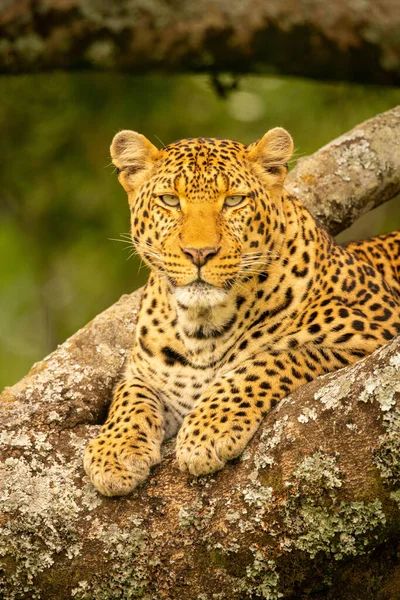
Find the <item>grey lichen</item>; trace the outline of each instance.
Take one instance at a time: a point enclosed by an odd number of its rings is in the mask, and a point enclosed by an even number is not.
[[[311,420],[314,421],[318,418],[318,413],[315,408],[312,408],[304,407],[301,413],[298,418],[299,423],[307,423]]]
[[[376,466],[377,466],[383,479],[394,486],[400,486],[400,410],[395,410],[384,415],[384,424],[387,431],[378,439],[379,445],[374,456]]]
[[[266,504],[270,502],[273,496],[273,488],[264,486],[257,480],[244,488],[243,491],[244,498],[247,504],[251,506],[255,506],[259,508],[264,508]]]
[[[312,559],[321,551],[333,556],[338,561],[345,556],[362,554],[366,552],[371,541],[376,539],[375,530],[386,523],[386,518],[380,500],[376,499],[370,503],[358,502],[347,503],[341,502],[336,506],[331,505],[325,506],[318,505],[311,501],[303,501],[300,506],[288,508],[286,523],[289,533],[296,535],[292,542],[292,547],[307,552]]]
[[[400,510],[400,488],[396,490],[391,492],[390,495],[390,497],[398,506]]]
[[[193,526],[200,528],[203,520],[201,514],[202,509],[202,505],[200,502],[193,505],[187,506],[180,506],[178,514],[179,523],[181,527],[185,528]]]
[[[246,567],[246,577],[241,579],[237,587],[237,591],[242,592],[246,598],[255,596],[269,600],[276,600],[283,597],[283,594],[278,590],[279,576],[276,570],[276,563],[265,556],[262,551],[255,546],[250,548],[254,556],[254,560],[252,564]]]
[[[103,547],[103,554],[107,557],[108,571],[106,580],[101,573],[97,574],[89,581],[83,580],[72,590],[71,595],[75,600],[108,600],[112,598],[151,600],[155,600],[154,596],[148,592],[150,577],[149,570],[154,563],[148,556],[144,557],[147,546],[148,535],[142,524],[142,518],[132,515],[124,528],[116,524],[104,525],[94,522],[92,537],[100,541]]]
[[[374,172],[379,172],[379,163],[377,155],[371,148],[369,140],[365,138],[365,133],[361,128],[343,136],[334,142],[332,142],[332,147],[338,146],[339,150],[336,156],[336,162],[338,166],[335,174],[344,181],[352,181],[353,169],[360,170],[371,170]]]
[[[322,405],[322,411],[337,409],[341,407],[341,402],[350,394],[354,381],[354,376],[350,377],[347,374],[345,375],[338,374],[329,384],[321,387],[321,389],[316,392],[314,396],[315,400],[319,400]]]
[[[236,510],[228,509],[225,514],[225,519],[230,523],[234,523],[240,520],[240,512]]]
[[[400,487],[400,409],[398,405],[398,399],[400,392],[400,353],[396,353],[390,356],[391,344],[379,350],[380,356],[387,362],[386,366],[380,369],[378,373],[374,373],[365,381],[364,389],[360,396],[360,400],[364,402],[378,402],[382,415],[382,422],[385,432],[378,438],[378,446],[374,453],[374,462],[377,467],[384,482],[394,487]]]
[[[88,483],[81,488],[76,486],[76,478],[80,476],[81,466],[81,458],[85,441],[72,432],[65,433],[65,443],[75,449],[74,458],[67,461],[62,453],[54,452],[52,444],[48,441],[49,433],[36,431],[34,435],[26,428],[22,427],[18,434],[11,431],[3,431],[0,440],[0,449],[12,448],[18,450],[19,456],[9,456],[0,467],[0,503],[3,515],[9,515],[10,519],[5,518],[0,529],[0,555],[4,561],[12,561],[14,565],[13,574],[8,576],[7,581],[0,581],[5,587],[4,600],[12,600],[24,597],[42,598],[34,581],[35,577],[51,568],[57,555],[61,553],[71,561],[80,555],[82,547],[81,534],[76,526],[83,511],[90,512],[102,504],[103,500]]]
[[[179,523],[182,528],[185,528],[193,526],[199,530],[203,529],[214,514],[216,509],[215,506],[217,500],[208,501],[207,494],[202,493],[195,502],[187,506],[180,506],[178,514]]]
[[[321,551],[339,560],[346,556],[364,553],[375,535],[375,530],[387,521],[380,501],[376,499],[369,503],[339,501],[336,492],[342,485],[342,477],[337,462],[338,456],[330,456],[320,451],[303,460],[293,474],[293,481],[287,483],[292,492],[288,497],[285,509],[285,523],[288,535],[286,542],[286,550],[295,549],[305,551],[313,558]]]
[[[382,411],[385,412],[389,411],[396,405],[398,395],[400,392],[400,353],[390,357],[387,366],[379,370],[379,374],[374,373],[365,381],[364,389],[360,396],[360,400],[364,402],[370,402],[374,401],[378,402]],[[388,352],[388,348],[384,348],[380,351],[380,355],[384,358]]]
[[[271,451],[278,446],[284,434],[285,434],[287,439],[290,439],[290,432],[287,431],[288,427],[288,416],[286,415],[275,422],[272,428],[265,428],[262,432],[258,446],[258,447],[254,455],[254,465],[256,470],[265,468],[273,464],[274,464],[274,458]]]
[[[15,565],[13,575],[8,575],[7,582],[3,581],[4,589],[8,590],[4,600],[13,600],[23,597],[42,598],[34,583],[34,577],[51,567],[57,554],[62,552],[71,560],[80,553],[82,545],[75,525],[79,510],[77,490],[73,480],[73,468],[56,460],[51,464],[43,464],[39,459],[11,458],[6,459],[0,473],[0,480],[4,482],[0,495],[0,502],[3,513],[12,515],[10,521],[6,520],[0,529],[0,556],[7,560],[11,558]]]
[[[293,473],[294,479],[304,494],[312,494],[315,496],[319,496],[326,492],[339,488],[342,484],[340,470],[337,464],[337,457],[328,455],[322,451],[318,451],[312,455],[307,457],[301,462]]]

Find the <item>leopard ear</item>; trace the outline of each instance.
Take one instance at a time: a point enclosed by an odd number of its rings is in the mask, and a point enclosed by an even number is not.
[[[283,175],[287,169],[287,164],[292,155],[294,146],[293,141],[289,133],[283,128],[278,127],[268,131],[260,140],[248,146],[247,151],[248,153],[247,158],[252,161],[260,164],[264,170],[272,174]]]
[[[136,132],[129,130],[122,130],[114,136],[110,149],[112,161],[119,171],[119,180],[121,184],[128,193],[138,186],[138,176],[143,174],[152,167],[159,156],[160,152],[145,136]]]

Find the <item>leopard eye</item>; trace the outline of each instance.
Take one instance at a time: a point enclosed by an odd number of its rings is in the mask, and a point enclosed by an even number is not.
[[[238,206],[243,203],[246,197],[247,196],[238,195],[234,195],[236,196],[230,196],[226,198],[224,203],[224,207],[234,207]]]
[[[166,194],[159,196],[162,202],[167,206],[177,208],[180,206],[180,202],[178,197],[174,195],[170,194]]]

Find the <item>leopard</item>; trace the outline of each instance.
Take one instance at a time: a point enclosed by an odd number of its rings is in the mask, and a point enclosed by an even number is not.
[[[97,437],[89,441],[85,451],[84,468],[94,486],[104,496],[126,496],[148,478],[152,467],[160,462],[162,442],[175,436],[177,466],[190,477],[214,473],[242,454],[270,409],[293,391],[324,374],[340,369],[366,357],[400,332],[400,232],[342,246],[313,217],[302,202],[285,190],[284,184],[293,150],[293,139],[285,129],[277,126],[249,145],[222,138],[185,138],[158,149],[142,134],[126,129],[116,134],[109,149],[121,183],[129,198],[132,244],[151,272],[143,290],[133,343],[122,378],[116,384],[107,417]]]

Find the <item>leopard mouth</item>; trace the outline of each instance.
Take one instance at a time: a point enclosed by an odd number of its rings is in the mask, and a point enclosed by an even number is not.
[[[210,309],[222,305],[226,303],[227,294],[226,290],[208,283],[199,277],[197,279],[183,286],[177,286],[174,290],[174,294],[177,301],[180,306],[186,308],[192,307]]]

